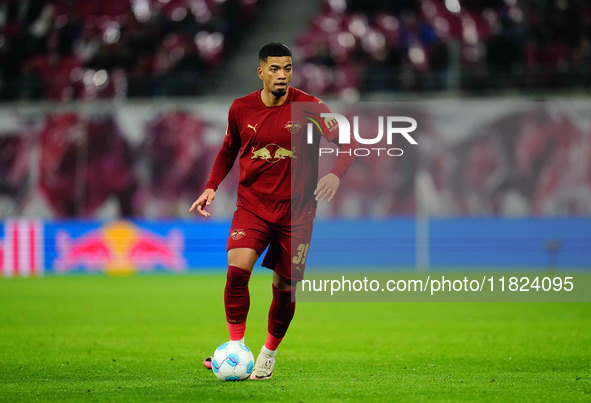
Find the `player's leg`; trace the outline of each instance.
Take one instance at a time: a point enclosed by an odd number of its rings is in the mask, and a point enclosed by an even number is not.
[[[277,249],[279,255],[274,263],[273,289],[273,297],[268,318],[268,331],[265,348],[272,352],[276,351],[287,331],[295,313],[297,282],[302,281],[314,223],[310,222],[305,224],[281,228],[279,232]],[[263,264],[267,263],[267,256]]]
[[[274,272],[272,288],[273,288],[273,297],[269,312],[268,321],[268,329],[266,341],[257,358],[251,378],[259,380],[271,378],[273,373],[277,351],[279,345],[283,339],[295,312],[295,286],[292,286],[292,281],[283,277],[276,272]]]
[[[284,337],[295,314],[295,295],[297,282],[302,280],[305,266],[305,262],[312,231],[312,223],[282,230],[277,238],[278,242],[272,242],[263,263],[265,267],[273,266],[274,270],[272,289],[273,297],[269,312],[267,337],[255,364],[251,379],[267,379],[271,378],[274,368],[277,350]]]
[[[251,213],[243,209],[239,208],[234,215],[227,243],[228,259],[228,267],[226,283],[224,291],[224,302],[227,324],[231,341],[244,341],[244,337],[247,317],[250,305],[250,298],[248,286],[252,270],[258,258],[267,246],[268,235],[270,231],[267,224]],[[206,368],[211,369],[211,360],[209,356],[203,363]]]
[[[231,341],[239,341],[244,342],[244,336],[247,317],[250,305],[249,282],[254,265],[260,254],[256,250],[249,248],[235,248],[228,251],[228,267],[226,283],[224,294],[224,301],[227,324]]]
[[[286,278],[274,271],[272,290],[273,296],[268,317],[268,329],[265,347],[266,352],[274,355],[278,347],[286,333],[295,313],[295,284],[292,285],[292,280]]]
[[[239,207],[235,213],[232,221],[230,233],[227,241],[228,263],[227,279],[224,294],[225,312],[231,341],[243,341],[244,337],[247,316],[250,305],[250,298],[248,284],[255,263],[266,247],[271,231],[269,224],[249,211]]]
[[[243,343],[246,325],[246,321],[250,305],[249,282],[254,265],[260,254],[256,250],[248,248],[236,248],[228,250],[228,268],[226,281],[226,285],[224,291],[224,302],[227,324],[231,341],[239,341]],[[208,369],[212,369],[212,357],[210,356],[203,361],[203,365]]]

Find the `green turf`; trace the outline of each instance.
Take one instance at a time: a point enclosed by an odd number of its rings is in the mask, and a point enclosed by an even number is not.
[[[507,400],[512,401],[591,401],[591,303],[303,303],[298,305],[295,319],[279,353],[274,378],[269,381],[221,382],[201,366],[201,360],[227,338],[223,308],[224,275],[191,276],[143,276],[116,278],[83,276],[0,280],[0,400],[15,401],[236,401],[340,401],[344,400],[405,401]],[[251,308],[245,341],[255,352],[261,348],[266,332],[266,317],[271,292],[269,275],[265,271],[256,273],[251,280]]]

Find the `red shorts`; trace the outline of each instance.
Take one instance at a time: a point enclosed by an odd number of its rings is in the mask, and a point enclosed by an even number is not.
[[[273,270],[283,277],[296,282],[303,279],[305,264],[311,238],[313,225],[312,221],[301,225],[281,226],[267,222],[249,211],[239,207],[234,214],[227,243],[227,251],[236,248],[252,248],[260,256],[268,246],[268,250],[263,261],[262,266]]]

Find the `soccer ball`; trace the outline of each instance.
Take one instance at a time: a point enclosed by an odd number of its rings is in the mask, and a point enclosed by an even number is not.
[[[248,378],[252,372],[254,367],[254,356],[250,349],[244,344],[237,341],[232,341],[221,344],[215,351],[212,358],[212,370],[218,379],[228,381],[240,381]]]

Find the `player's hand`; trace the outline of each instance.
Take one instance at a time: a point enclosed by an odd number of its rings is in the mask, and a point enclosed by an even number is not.
[[[318,181],[317,187],[314,193],[316,201],[323,201],[328,199],[329,203],[333,199],[340,184],[340,179],[334,173],[329,173]]]
[[[196,201],[192,205],[189,211],[191,213],[196,209],[198,213],[205,217],[209,217],[211,214],[204,209],[204,207],[210,205],[213,200],[215,199],[216,193],[213,189],[206,189]]]

